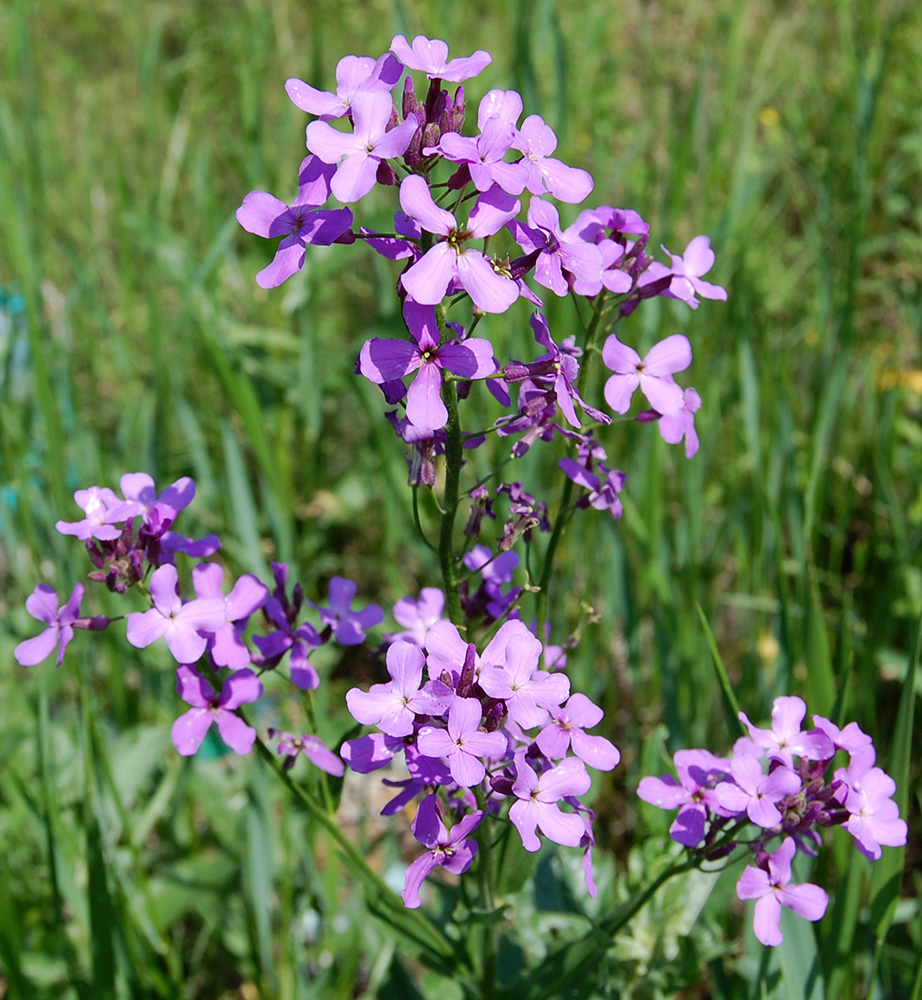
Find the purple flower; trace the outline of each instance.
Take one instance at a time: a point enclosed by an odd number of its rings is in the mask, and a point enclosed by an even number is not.
[[[247,667],[251,661],[250,652],[244,643],[236,623],[245,622],[255,611],[264,606],[269,594],[268,589],[253,575],[245,574],[237,580],[229,595],[225,599],[221,589],[223,570],[217,563],[202,563],[193,569],[193,585],[198,598],[219,598],[224,604],[224,622],[213,634],[211,654],[215,664],[237,670]]]
[[[459,224],[451,213],[437,206],[433,200],[425,179],[416,174],[405,177],[400,187],[400,203],[403,211],[426,231],[443,237],[403,274],[401,279],[406,292],[419,303],[433,305],[440,303],[453,282],[457,282],[470,296],[475,305],[485,312],[504,313],[518,297],[519,289],[514,281],[499,274],[481,251],[463,246],[470,239],[482,239],[493,235],[518,213],[519,201],[495,186],[479,196],[466,225]]]
[[[787,797],[801,791],[803,781],[791,768],[782,764],[764,775],[760,760],[750,753],[734,756],[730,761],[730,769],[733,781],[720,783],[716,788],[716,797],[720,806],[734,814],[746,813],[752,823],[767,829],[781,823],[782,815],[776,804]]]
[[[316,121],[309,124],[306,130],[307,147],[326,163],[339,165],[331,183],[332,194],[345,203],[357,201],[366,195],[375,184],[378,168],[383,161],[400,156],[404,153],[418,127],[417,119],[412,116],[389,130],[393,108],[391,96],[386,91],[364,91],[354,93],[351,108],[354,130],[352,134],[340,132],[324,121]]]
[[[405,746],[404,739],[389,737],[382,733],[372,733],[344,743],[341,749],[341,755],[352,770],[363,774],[378,770],[390,764],[396,754],[403,750]]]
[[[386,658],[388,672],[392,679],[390,683],[373,685],[367,693],[355,687],[346,692],[348,710],[359,723],[376,726],[387,735],[394,737],[408,736],[413,732],[416,715],[440,717],[447,711],[455,694],[440,681],[429,681],[420,689],[425,659],[420,647],[404,641],[397,641],[388,647]]]
[[[393,609],[393,617],[405,630],[388,636],[389,641],[403,640],[413,642],[421,647],[425,646],[426,633],[442,616],[445,605],[445,595],[439,588],[423,587],[417,600],[407,595],[397,601]]]
[[[535,741],[542,752],[550,759],[564,758],[571,747],[576,756],[595,769],[610,771],[620,762],[620,752],[604,737],[587,735],[583,729],[595,727],[603,719],[603,710],[580,692],[572,695],[562,708],[550,707],[551,720],[537,736]]]
[[[335,777],[342,777],[345,770],[343,762],[336,754],[327,747],[318,736],[305,734],[297,735],[288,732],[269,729],[270,738],[279,737],[278,754],[286,756],[287,760],[283,766],[287,768],[293,765],[298,754],[302,753],[317,767]]]
[[[440,344],[434,305],[422,305],[408,298],[404,304],[404,316],[415,342],[374,338],[365,343],[358,358],[357,370],[375,383],[382,384],[397,380],[414,371],[419,371],[407,394],[407,420],[421,431],[432,433],[444,427],[448,421],[448,412],[440,396],[443,378],[442,368],[462,378],[482,379],[496,371],[491,342],[481,338],[469,338],[460,343]]]
[[[111,489],[104,487],[92,486],[86,489],[77,490],[74,494],[74,500],[86,515],[83,520],[75,522],[57,521],[55,527],[62,534],[75,536],[81,540],[96,539],[106,541],[116,540],[121,534],[123,529],[115,527],[113,513],[125,504]]]
[[[728,300],[725,288],[701,280],[701,276],[707,273],[714,264],[715,255],[710,246],[710,240],[707,236],[701,235],[692,239],[681,256],[671,254],[665,247],[661,248],[671,259],[671,267],[655,262],[651,264],[645,276],[645,284],[670,274],[673,276],[667,291],[662,294],[672,298],[680,299],[694,309],[698,307],[696,293],[704,298],[724,301]]]
[[[298,78],[290,78],[285,85],[286,92],[294,104],[303,111],[330,119],[341,118],[348,113],[356,94],[363,91],[390,91],[400,78],[404,68],[392,54],[384,54],[377,59],[348,55],[339,60],[336,69],[337,88],[335,93],[319,91]]]
[[[757,938],[764,946],[776,946],[784,940],[779,928],[781,907],[786,906],[802,917],[810,921],[817,921],[824,916],[828,902],[826,891],[809,883],[789,884],[792,876],[791,863],[796,851],[795,841],[791,838],[786,838],[778,849],[766,857],[763,868],[746,867],[737,884],[737,895],[741,900],[756,899],[754,918],[754,931]]]
[[[285,652],[290,649],[290,671],[292,683],[303,690],[313,690],[319,686],[319,676],[308,658],[311,652],[322,645],[322,641],[313,626],[306,622],[296,627],[296,623],[301,604],[300,584],[296,588],[296,600],[290,604],[284,592],[284,582],[287,575],[287,566],[283,564],[272,564],[279,584],[274,595],[267,599],[263,608],[264,617],[279,628],[266,636],[254,635],[253,640],[261,652],[261,659],[255,662],[266,669],[277,666]]]
[[[492,62],[492,57],[484,50],[477,50],[470,56],[448,60],[448,44],[438,39],[429,39],[421,35],[415,36],[411,46],[403,35],[395,35],[389,48],[409,69],[427,73],[428,79],[439,79],[457,83],[462,82],[476,75]]]
[[[298,197],[289,205],[267,192],[257,191],[248,193],[236,213],[237,220],[246,231],[268,239],[282,237],[273,261],[256,275],[256,284],[265,289],[278,287],[304,265],[306,245],[329,246],[349,230],[353,220],[352,212],[348,208],[324,210],[318,209],[329,197],[335,167],[324,163],[318,156],[308,156],[301,162]]]
[[[508,718],[526,730],[544,724],[548,718],[548,710],[559,706],[568,698],[570,691],[569,677],[559,673],[554,674],[538,669],[538,664],[543,651],[543,644],[527,630],[523,623],[518,622],[516,631],[509,638],[505,646],[502,666],[483,664],[479,679],[480,688],[489,696],[505,702]]]
[[[426,156],[439,154],[452,162],[467,165],[471,180],[478,191],[486,192],[495,184],[512,196],[522,194],[527,176],[522,166],[503,162],[503,157],[511,146],[515,133],[514,125],[497,115],[490,115],[481,126],[481,134],[478,138],[463,137],[456,132],[445,132],[438,145],[424,148],[423,152]]]
[[[802,733],[800,726],[806,714],[806,706],[803,700],[793,695],[775,698],[772,711],[772,726],[770,730],[758,729],[749,720],[745,713],[741,712],[739,718],[747,727],[755,745],[765,751],[770,759],[781,761],[789,767],[793,766],[794,754],[809,760],[830,760],[835,754],[835,748],[830,738],[820,728]]]
[[[579,846],[585,832],[585,823],[577,813],[562,813],[557,803],[566,796],[578,795],[588,791],[591,781],[582,761],[574,757],[567,758],[552,769],[544,772],[539,776],[525,760],[524,750],[516,754],[516,779],[512,789],[517,800],[510,808],[509,817],[519,832],[526,851],[537,851],[541,845],[535,831],[536,826],[549,839],[561,845],[574,847]]]
[[[672,375],[687,368],[693,358],[688,338],[679,334],[668,337],[656,344],[642,359],[635,350],[621,343],[615,334],[610,334],[603,347],[602,356],[604,364],[615,373],[605,382],[604,395],[607,403],[616,413],[623,414],[629,410],[634,391],[639,387],[653,408],[665,416],[678,413],[683,407],[683,391],[673,380]]]
[[[527,218],[529,225],[513,220],[507,224],[519,245],[529,254],[538,253],[534,275],[536,281],[559,296],[565,296],[570,289],[570,281],[601,282],[603,261],[598,247],[584,241],[573,234],[561,231],[557,210],[553,206],[539,198],[533,197],[530,202]]]
[[[255,702],[262,694],[262,684],[251,670],[244,669],[227,678],[218,697],[208,681],[188,665],[182,665],[177,668],[177,692],[184,701],[193,707],[174,722],[171,731],[172,742],[179,753],[185,756],[193,755],[202,743],[212,723],[216,723],[220,734],[225,743],[238,754],[248,754],[256,738],[256,731],[234,713],[242,704]]]
[[[545,191],[561,201],[573,204],[583,201],[592,191],[594,184],[592,177],[587,171],[569,166],[551,157],[557,146],[557,136],[540,116],[535,114],[527,117],[513,139],[511,146],[523,153],[522,165],[527,169],[526,186],[531,193],[540,195]]]
[[[565,457],[558,464],[568,478],[591,491],[584,501],[597,510],[607,509],[616,520],[622,516],[623,506],[619,496],[626,478],[624,473],[619,470],[610,470],[601,461],[596,464],[599,473],[592,471],[585,465],[576,460]]]
[[[686,458],[691,459],[697,452],[699,448],[699,440],[696,432],[694,414],[701,408],[701,398],[694,388],[690,387],[684,390],[681,409],[676,413],[666,416],[660,416],[658,425],[661,436],[668,444],[678,444],[685,438],[685,452]]]
[[[162,637],[176,660],[182,664],[194,663],[203,655],[208,643],[208,637],[225,625],[225,607],[223,599],[215,597],[202,598],[183,603],[178,590],[178,575],[174,565],[168,564],[159,567],[151,577],[150,592],[154,605],[149,611],[128,614],[127,640],[137,648],[144,648]]]
[[[505,752],[507,745],[506,737],[500,732],[485,733],[479,730],[482,714],[481,702],[475,698],[465,698],[455,697],[449,710],[447,728],[443,729],[432,726],[425,726],[420,729],[417,740],[419,751],[426,756],[441,758],[447,762],[453,778],[462,787],[468,788],[479,784],[485,776],[485,766],[479,758],[500,756]]]
[[[695,847],[704,840],[708,808],[722,812],[714,790],[716,785],[729,776],[730,762],[705,750],[681,750],[675,754],[674,759],[679,781],[667,774],[660,778],[643,777],[636,792],[642,800],[663,809],[679,808],[678,813],[670,828],[670,836],[677,842],[689,847]]]
[[[854,838],[858,849],[870,860],[878,860],[882,853],[881,846],[901,846],[906,843],[908,830],[906,822],[899,818],[899,809],[892,797],[896,790],[895,781],[881,769],[873,766],[875,754],[865,751],[856,753],[852,758],[848,768],[836,770],[835,778],[843,783],[846,792],[843,805],[850,815],[844,826]]]
[[[82,584],[77,583],[68,601],[59,608],[56,591],[47,584],[39,584],[25,602],[26,609],[32,617],[47,624],[48,628],[37,636],[19,643],[14,651],[14,657],[21,666],[36,665],[48,657],[57,648],[56,667],[61,665],[65,649],[74,636],[74,623],[78,618],[84,589]]]
[[[370,604],[362,610],[353,612],[350,607],[357,590],[356,582],[337,576],[331,579],[329,587],[329,608],[307,601],[311,606],[320,612],[323,623],[332,629],[336,640],[343,645],[359,645],[365,640],[365,630],[381,623],[384,617],[381,608],[376,604]]]
[[[120,487],[125,498],[124,503],[111,512],[110,516],[113,521],[123,521],[138,515],[144,515],[144,524],[158,535],[162,536],[165,528],[174,523],[179,513],[191,503],[195,495],[195,483],[190,477],[182,477],[158,494],[152,477],[146,473],[141,472],[123,475],[120,480]]]
[[[479,810],[469,813],[449,831],[439,816],[437,795],[429,795],[421,802],[413,823],[413,834],[429,851],[411,863],[407,869],[402,897],[407,908],[416,908],[420,905],[419,892],[423,881],[437,866],[441,866],[451,873],[460,875],[469,869],[478,848],[477,842],[468,836],[477,828],[484,814]]]

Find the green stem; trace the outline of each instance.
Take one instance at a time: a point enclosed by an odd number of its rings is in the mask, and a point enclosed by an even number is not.
[[[384,912],[382,916],[390,925],[400,929],[413,928],[417,942],[441,962],[454,966],[458,960],[456,950],[439,929],[417,910],[406,909],[398,896],[368,864],[364,856],[345,835],[336,822],[309,792],[294,782],[278,763],[272,752],[261,739],[256,739],[256,748],[260,757],[267,763],[314,820],[326,830],[346,856],[353,870],[359,871],[367,884],[374,887],[376,902]]]
[[[456,575],[453,544],[454,524],[459,503],[460,489],[460,474],[463,457],[463,446],[460,422],[456,382],[446,372],[442,387],[442,398],[448,411],[448,422],[445,429],[447,438],[445,483],[442,501],[442,513],[438,546],[439,559],[446,596],[448,618],[461,630],[465,629]]]

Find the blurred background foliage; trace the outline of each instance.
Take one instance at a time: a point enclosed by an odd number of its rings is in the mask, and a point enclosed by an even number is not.
[[[652,238],[678,253],[696,233],[710,234],[729,301],[691,311],[677,302],[649,301],[620,329],[639,348],[677,331],[692,339],[702,450],[691,463],[638,424],[608,436],[609,456],[628,474],[622,522],[589,511],[573,525],[550,601],[558,641],[577,628],[583,640],[570,659],[574,685],[601,703],[624,765],[595,783],[603,862],[601,908],[653,862],[639,843],[665,826],[632,798],[638,777],[680,746],[728,747],[736,732],[721,703],[697,606],[705,611],[742,706],[763,720],[776,694],[802,693],[814,711],[856,721],[875,736],[884,768],[922,596],[922,118],[922,10],[901,2],[725,0],[506,4],[384,0],[11,1],[0,7],[0,674],[0,996],[332,997],[410,995],[436,973],[392,960],[402,949],[366,912],[322,837],[264,780],[258,760],[177,759],[167,737],[178,707],[168,658],[131,649],[109,632],[74,644],[63,667],[17,668],[11,650],[36,629],[22,602],[40,580],[66,593],[87,570],[81,550],[53,530],[55,520],[75,517],[72,490],[144,469],[161,484],[191,474],[199,487],[191,516],[225,541],[221,557],[232,572],[267,573],[269,559],[286,560],[315,601],[335,573],[357,579],[361,594],[384,605],[438,581],[436,563],[413,533],[405,464],[376,389],[351,374],[357,349],[369,335],[400,335],[392,264],[359,247],[312,249],[302,273],[269,294],[252,280],[274,251],[238,227],[233,212],[251,188],[294,195],[306,118],[284,96],[291,75],[328,89],[342,54],[381,54],[395,33],[447,38],[454,55],[485,47],[495,61],[465,89],[470,109],[488,88],[514,88],[558,132],[560,158],[594,173],[591,202],[636,208],[650,222]],[[697,918],[672,897],[673,916],[620,950],[635,962],[630,996],[775,995],[784,977],[748,938],[733,946],[741,922],[720,882],[699,922],[697,946],[683,935]],[[849,887],[850,924],[837,909],[817,931],[823,962],[854,955],[828,995],[858,996],[869,973],[873,919],[857,904],[868,876],[841,847],[828,864],[830,883]],[[905,897],[876,977],[877,996],[905,996],[922,939],[918,906],[919,772],[912,764]],[[520,903],[533,939],[518,944],[531,955],[566,922],[593,916],[578,889]],[[323,736],[335,745],[348,731],[341,695],[372,668],[329,656],[318,704]],[[341,813],[400,885],[402,856],[348,782]],[[532,355],[524,305],[481,324],[502,357]],[[527,490],[552,502],[554,461],[536,448],[521,465]],[[376,192],[358,206],[357,223],[389,229],[390,200]],[[304,725],[299,705],[267,704],[262,722]],[[546,885],[569,886],[568,860],[548,851]],[[568,303],[547,303],[558,340],[575,322]],[[110,594],[94,594],[94,611],[126,612]]]

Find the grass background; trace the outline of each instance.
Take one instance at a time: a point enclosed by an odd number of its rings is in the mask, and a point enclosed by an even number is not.
[[[269,559],[290,561],[315,600],[332,574],[348,575],[382,605],[437,580],[435,564],[413,538],[401,451],[381,418],[380,395],[351,374],[362,341],[397,329],[390,265],[352,247],[310,253],[301,275],[269,294],[252,281],[272,250],[238,228],[232,212],[251,188],[293,194],[305,120],[282,91],[290,75],[328,88],[341,55],[385,52],[394,33],[447,38],[454,54],[487,48],[495,62],[466,89],[470,108],[489,87],[513,88],[558,131],[561,158],[593,172],[596,202],[635,207],[673,253],[704,231],[718,252],[711,278],[729,289],[729,300],[692,311],[668,301],[646,303],[623,329],[640,345],[679,331],[692,339],[702,450],[693,462],[632,426],[608,450],[628,475],[625,518],[617,525],[587,514],[571,532],[551,605],[562,630],[595,616],[571,662],[574,685],[602,702],[625,764],[596,788],[601,846],[618,861],[609,899],[653,862],[641,843],[663,825],[631,796],[639,776],[681,745],[725,747],[736,734],[723,709],[696,603],[702,605],[742,706],[762,720],[776,694],[803,693],[814,711],[857,721],[876,738],[883,767],[909,767],[900,790],[911,827],[901,904],[882,917],[867,867],[840,844],[825,865],[835,904],[816,933],[827,995],[908,995],[922,938],[918,898],[920,738],[898,713],[922,608],[922,369],[922,123],[918,111],[922,18],[912,4],[729,2],[517,4],[258,0],[11,3],[0,8],[0,634],[0,995],[35,997],[413,995],[386,929],[370,921],[321,837],[263,781],[259,761],[177,760],[167,738],[177,706],[169,663],[105,634],[73,646],[63,669],[16,667],[11,649],[35,630],[22,602],[39,580],[66,592],[87,571],[81,551],[53,530],[55,519],[73,517],[72,490],[144,468],[162,484],[187,473],[199,484],[193,516],[222,537],[228,567],[265,576]],[[752,947],[718,890],[700,922],[703,944],[675,946],[674,978],[660,981],[645,966],[670,950],[661,936],[631,938],[632,995],[792,995],[790,963]],[[362,665],[330,662],[318,705],[327,740],[343,737],[342,695]],[[523,310],[484,325],[521,357],[530,341]],[[533,923],[552,939],[540,913],[585,921],[584,900],[539,900]],[[400,848],[361,828],[383,869],[400,872]],[[377,196],[362,202],[360,222],[387,227],[389,202]],[[551,329],[563,331],[573,316],[552,303]],[[871,977],[878,934],[897,921]],[[548,474],[530,460],[527,481],[549,486]],[[98,608],[119,615],[125,607],[100,594]]]

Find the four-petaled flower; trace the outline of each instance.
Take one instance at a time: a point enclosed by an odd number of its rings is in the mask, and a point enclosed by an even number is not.
[[[740,900],[755,899],[754,931],[757,938],[763,945],[777,946],[784,940],[779,928],[779,920],[782,906],[786,906],[802,917],[810,921],[817,921],[824,916],[829,898],[824,890],[810,883],[791,884],[791,865],[796,849],[794,838],[786,838],[778,849],[766,857],[763,867],[746,867],[737,884],[737,895]]]
[[[469,869],[478,848],[477,842],[469,836],[478,826],[484,814],[479,810],[469,813],[449,830],[439,817],[437,796],[429,795],[420,804],[412,827],[415,838],[429,850],[410,864],[407,869],[402,897],[407,908],[416,908],[420,905],[419,892],[423,881],[438,865],[454,874],[461,874]]]
[[[452,776],[460,786],[467,788],[480,784],[485,775],[485,767],[480,758],[488,758],[502,755],[507,747],[506,736],[499,732],[485,732],[480,730],[483,709],[479,699],[455,697],[449,710],[447,728],[437,728],[431,725],[423,726],[419,731],[417,743],[420,752],[426,756],[443,758],[447,762]]]
[[[185,756],[193,755],[198,749],[212,724],[216,723],[220,734],[225,743],[238,754],[248,754],[256,738],[256,730],[244,722],[235,712],[241,705],[257,701],[262,694],[262,685],[252,670],[246,669],[236,672],[225,681],[218,696],[209,682],[188,665],[182,665],[177,668],[177,693],[191,708],[174,722],[171,729],[172,742],[179,753]]]
[[[21,666],[33,666],[45,659],[57,648],[56,667],[61,665],[65,649],[74,636],[73,624],[79,617],[80,605],[84,592],[83,584],[77,583],[68,601],[59,608],[57,594],[53,588],[46,584],[39,584],[26,600],[26,609],[32,617],[47,624],[48,628],[38,635],[19,643],[14,651],[14,657]]]

